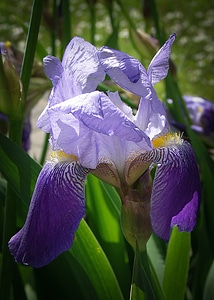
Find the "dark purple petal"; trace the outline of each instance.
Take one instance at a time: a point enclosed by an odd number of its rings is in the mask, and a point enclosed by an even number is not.
[[[127,90],[140,96],[144,96],[148,94],[147,88],[151,86],[146,70],[138,60],[124,53],[117,50],[112,49],[105,46],[100,49],[98,53],[101,63],[105,71],[118,85]]]
[[[150,159],[154,161],[157,165],[157,168],[153,184],[153,188],[151,200],[151,220],[153,229],[156,234],[164,240],[168,240],[170,235],[170,228],[176,225],[180,231],[192,231],[195,225],[198,208],[200,200],[200,182],[198,169],[194,153],[189,143],[181,140],[181,144],[176,144],[167,148],[160,148],[153,150]]]
[[[85,210],[84,183],[88,170],[82,167],[77,161],[73,162],[61,162],[56,164],[52,162],[47,162],[43,168],[38,178],[34,192],[29,209],[28,215],[24,226],[19,232],[10,239],[9,244],[9,248],[16,261],[34,267],[41,267],[49,263],[64,251],[68,250],[71,246],[74,238],[74,234],[80,222],[84,215]]]
[[[172,34],[169,38],[157,53],[152,60],[148,68],[148,71],[147,71],[149,78],[149,80],[152,84],[153,85],[158,82],[165,78],[167,75],[169,67],[169,60],[171,52],[171,48],[176,36],[175,34]]]

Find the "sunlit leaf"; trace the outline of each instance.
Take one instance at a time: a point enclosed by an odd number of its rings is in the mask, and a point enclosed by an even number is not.
[[[179,232],[177,228],[178,227],[174,227],[171,235],[168,247],[166,259],[165,271],[164,276],[163,287],[165,294],[167,300],[183,300],[185,295],[188,273],[189,268],[190,250],[190,233],[184,232]]]
[[[126,247],[126,243],[122,234],[120,223],[120,209],[121,203],[118,195],[114,189],[110,186],[102,182],[94,176],[90,175],[87,179],[86,191],[87,207],[87,221],[103,248],[114,270],[124,294],[124,295],[128,296],[130,288],[131,277],[130,270],[128,254]]]

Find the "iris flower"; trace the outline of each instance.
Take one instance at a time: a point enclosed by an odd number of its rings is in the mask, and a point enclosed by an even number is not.
[[[151,197],[151,221],[154,232],[165,240],[169,239],[171,227],[175,225],[182,231],[191,231],[194,227],[199,203],[200,185],[196,161],[193,151],[189,143],[183,140],[180,135],[171,133],[166,117],[165,111],[155,92],[153,85],[167,75],[169,58],[175,35],[172,35],[155,56],[146,71],[139,61],[124,53],[105,47],[98,50],[92,45],[80,38],[76,37],[72,39],[65,52],[61,63],[56,57],[49,56],[44,59],[44,67],[47,75],[53,83],[53,87],[48,104],[38,120],[38,127],[45,131],[50,133],[50,142],[53,152],[50,159],[43,167],[37,181],[24,227],[9,241],[9,248],[16,261],[36,267],[40,267],[47,264],[64,251],[68,250],[72,244],[75,232],[85,213],[84,185],[86,177],[90,172],[96,176],[117,188],[122,200],[126,193],[146,170],[155,163],[157,167]],[[117,92],[104,93],[96,90],[97,85],[104,80],[106,73],[121,87],[141,97],[139,108],[136,115],[132,115],[132,110],[122,102]]]

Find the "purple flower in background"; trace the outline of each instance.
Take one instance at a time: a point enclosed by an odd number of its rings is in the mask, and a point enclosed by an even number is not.
[[[169,240],[170,228],[176,225],[182,231],[191,231],[195,224],[197,211],[199,203],[200,184],[196,161],[191,146],[178,135],[170,133],[165,111],[155,92],[153,85],[167,75],[170,52],[175,37],[173,34],[155,56],[151,62],[147,71],[138,61],[124,53],[105,47],[98,50],[92,45],[80,38],[74,37],[66,49],[62,62],[55,57],[49,56],[44,59],[44,65],[47,76],[52,80],[53,87],[48,104],[38,120],[38,126],[45,131],[50,133],[50,143],[53,150],[50,161],[45,164],[38,178],[25,225],[9,242],[9,247],[16,261],[36,267],[40,267],[47,264],[62,252],[70,248],[74,238],[74,233],[85,213],[84,183],[86,176],[90,172],[117,188],[122,196],[154,162],[157,166],[151,199],[151,221],[155,233],[165,240]],[[107,94],[95,90],[98,84],[103,81],[106,73],[119,85],[129,91],[141,96],[141,100],[137,114],[133,115],[131,109],[122,102],[117,92]]]
[[[197,96],[187,95],[183,95],[183,99],[191,121],[191,129],[197,133],[201,137],[203,141],[209,148],[213,148],[214,144],[214,103],[207,99]],[[176,121],[171,117],[169,109],[168,112],[168,119],[171,125],[175,128],[185,133],[186,132],[186,128],[185,124]],[[173,105],[173,99],[168,99],[169,106]]]
[[[206,134],[204,135],[208,135],[213,132],[214,132],[214,103],[206,99],[199,97],[195,96],[185,95],[183,97],[191,119],[193,123],[192,128],[194,130],[199,133]]]

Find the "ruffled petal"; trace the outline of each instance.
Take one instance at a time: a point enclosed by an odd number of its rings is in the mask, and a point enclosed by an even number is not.
[[[146,96],[148,92],[146,88],[151,86],[146,70],[138,60],[122,52],[104,46],[98,51],[98,55],[101,63],[105,71],[118,85],[127,90],[131,92],[140,96]]]
[[[87,93],[96,90],[98,84],[103,81],[106,75],[98,59],[97,50],[94,46],[87,42],[83,39],[78,37],[74,37],[67,46],[61,63],[58,58],[52,56],[48,56],[43,59],[44,66],[46,74],[53,83],[53,88],[49,97],[48,104],[40,116],[37,125],[46,132],[50,132],[51,129],[49,119],[48,108],[72,98],[83,93]]]
[[[151,142],[147,135],[140,130],[118,107],[114,105],[108,97],[103,93],[97,91],[87,94],[83,94],[68,101],[64,101],[61,105],[57,105],[49,109],[49,113],[52,131],[51,141],[52,147],[55,151],[61,149],[66,153],[76,155],[83,166],[90,168],[96,168],[99,158],[103,157],[102,153],[104,149],[109,147],[110,140],[106,137],[116,137],[124,143],[129,141],[135,143],[138,148],[136,143],[140,143],[145,150],[151,150]],[[112,155],[107,158],[111,159]]]
[[[74,37],[70,42],[67,47],[63,56],[62,65],[66,74],[66,78],[68,78],[70,83],[71,77],[73,77],[73,83],[80,85],[82,89],[82,93],[86,93],[94,91],[99,83],[103,81],[105,77],[105,74],[101,65],[99,61],[96,47],[86,41],[82,38],[78,37]]]
[[[176,37],[176,35],[175,34],[171,34],[169,38],[156,54],[150,63],[147,73],[148,73],[149,80],[152,84],[153,85],[158,82],[165,78],[167,75],[169,67],[169,60],[171,52],[172,45]]]
[[[167,241],[170,235],[170,230],[175,224],[179,230],[188,232],[193,230],[196,222],[196,218],[200,200],[200,182],[197,164],[194,153],[191,146],[188,142],[181,140],[180,144],[176,144],[165,148],[159,148],[154,150],[148,155],[147,160],[150,160],[157,164],[157,167],[153,184],[153,187],[151,199],[151,219],[153,230],[158,236]]]
[[[43,168],[38,178],[34,192],[29,209],[28,215],[24,226],[19,232],[10,239],[9,244],[9,248],[16,261],[36,268],[41,267],[49,263],[64,251],[68,250],[71,246],[74,238],[74,234],[85,212],[84,183],[88,170],[82,167],[77,161],[73,162],[63,162],[59,163],[47,162]]]

